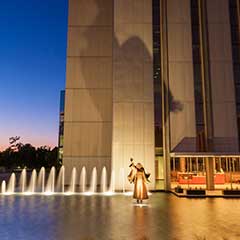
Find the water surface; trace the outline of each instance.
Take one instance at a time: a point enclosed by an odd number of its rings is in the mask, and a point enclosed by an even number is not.
[[[135,204],[131,197],[127,196],[119,195],[109,197],[97,195],[95,196],[83,196],[79,195],[69,196],[0,196],[0,239],[17,239],[21,240],[34,239],[54,239],[65,240],[86,239],[88,240],[127,239],[141,240],[194,239],[200,240],[207,239],[240,239],[240,200],[234,199],[188,199],[178,198],[174,195],[162,193],[154,193],[146,204],[140,206]]]

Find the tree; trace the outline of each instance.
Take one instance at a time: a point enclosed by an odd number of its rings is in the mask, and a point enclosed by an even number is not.
[[[13,151],[17,151],[19,146],[19,145],[23,145],[19,142],[18,141],[20,140],[20,136],[16,136],[14,137],[10,137],[9,140],[10,147]]]
[[[13,137],[9,138],[10,147],[9,147],[5,150],[1,152],[0,153],[0,166],[3,166],[9,169],[11,169],[15,168],[19,166],[22,168],[26,167],[29,168],[33,169],[34,168],[38,169],[42,167],[50,168],[50,167],[54,166],[58,168],[61,165],[58,159],[58,147],[56,147],[51,150],[51,148],[47,146],[43,146],[36,148],[30,144],[28,143],[23,145],[20,141],[19,143],[20,137],[15,136],[17,137]]]

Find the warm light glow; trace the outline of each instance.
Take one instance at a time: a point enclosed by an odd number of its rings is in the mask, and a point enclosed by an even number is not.
[[[55,193],[48,191],[50,192],[44,192],[44,195],[50,196],[48,195],[53,195]]]
[[[13,195],[13,192],[6,192],[4,193],[2,194],[4,195]]]
[[[35,193],[31,192],[24,192],[23,195],[33,195]]]
[[[144,203],[137,203],[133,205],[137,206],[141,208],[144,207],[149,207],[149,205]]]
[[[95,194],[92,192],[84,192],[83,195],[90,196]]]
[[[63,194],[68,196],[70,195],[73,195],[73,192],[68,191],[70,192],[66,192]]]
[[[133,192],[127,192],[123,193],[125,196],[132,196],[133,194]]]
[[[104,192],[103,195],[107,196],[111,196],[115,195],[115,193],[110,191],[108,192]]]

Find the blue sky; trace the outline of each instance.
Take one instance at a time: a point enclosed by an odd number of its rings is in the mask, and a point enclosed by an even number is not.
[[[1,111],[0,118],[0,149],[4,148],[8,146],[8,138],[16,135],[21,136],[22,143],[30,143],[35,146],[48,145],[52,146],[57,145],[58,131],[60,90],[65,88],[67,29],[67,0],[49,0],[45,1],[37,0],[18,0],[4,1],[2,0],[0,10],[0,106]]]

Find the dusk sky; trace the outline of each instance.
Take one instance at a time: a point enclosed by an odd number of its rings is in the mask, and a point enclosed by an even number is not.
[[[39,0],[14,0],[10,1],[1,1],[0,14],[0,75],[1,79],[0,96],[0,107],[1,111],[0,124],[0,149],[6,148],[9,144],[9,137],[14,136],[21,136],[21,142],[26,143],[30,143],[35,146],[46,145],[53,146],[57,145],[59,116],[59,106],[60,90],[65,88],[65,75],[66,69],[65,62],[67,39],[67,0],[49,0],[45,1]]]

